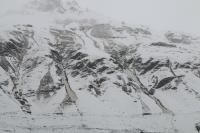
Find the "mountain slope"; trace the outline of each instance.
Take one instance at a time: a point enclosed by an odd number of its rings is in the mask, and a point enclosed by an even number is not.
[[[25,4],[23,9],[18,11],[9,12],[2,16],[0,23],[0,72],[0,97],[1,115],[0,120],[1,124],[0,128],[1,132],[79,132],[134,132],[138,133],[143,132],[197,132],[200,117],[199,110],[200,106],[199,97],[199,69],[200,63],[199,38],[185,34],[172,32],[163,33],[154,31],[142,26],[132,26],[122,23],[117,23],[80,8],[74,0],[67,1],[57,0],[40,1],[36,0]]]

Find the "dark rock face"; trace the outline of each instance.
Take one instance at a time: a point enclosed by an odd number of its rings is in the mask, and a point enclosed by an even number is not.
[[[155,91],[155,89],[150,89],[149,92],[150,95],[154,95]]]
[[[145,74],[150,71],[155,71],[163,67],[168,67],[168,61],[166,60],[158,61],[160,60],[155,60],[152,58],[151,58],[145,62],[143,63],[141,58],[139,58],[141,57],[137,58],[135,62],[136,68],[140,73],[141,75]]]
[[[96,71],[99,73],[102,73],[108,69],[110,68],[106,66],[104,66],[100,68]]]
[[[11,39],[9,42],[7,42],[1,43],[0,50],[0,55],[12,56],[18,58],[16,59],[22,60],[25,50],[23,46],[21,46],[21,42],[17,42],[17,41]]]
[[[169,83],[177,77],[168,77],[163,79],[157,84],[156,89],[158,89],[164,86]]]
[[[76,60],[80,60],[88,56],[89,55],[79,52],[77,53],[73,56],[70,58]]]
[[[105,64],[103,62],[105,58],[101,58],[99,59],[94,60],[96,61],[90,62],[86,65],[90,68],[95,69],[96,69],[97,65],[100,65]]]
[[[7,73],[9,70],[13,70],[11,71],[15,72],[15,69],[14,68],[6,58],[7,57],[1,56],[0,57],[0,65]]]
[[[14,96],[17,101],[21,104],[21,110],[26,113],[31,114],[31,107],[30,109],[31,106],[28,102],[24,96],[23,96],[21,91],[15,91]]]
[[[162,68],[168,68],[169,66],[169,60],[167,59],[159,60],[151,58],[150,58],[145,62],[143,62],[141,57],[139,57],[135,59],[134,64],[137,70],[138,71],[139,71],[141,75],[144,75],[149,72],[155,72],[161,69]],[[174,62],[173,65],[173,69],[186,69],[197,70],[199,66],[199,64],[190,62],[186,62],[182,63]]]
[[[50,97],[51,95],[50,94],[51,92],[55,92],[55,90],[53,90],[53,86],[54,82],[53,84],[53,79],[51,75],[50,71],[48,71],[41,80],[40,83],[39,87],[37,91],[37,97],[40,101],[41,97],[46,98]]]
[[[196,129],[199,133],[200,131],[200,123],[196,123],[195,126]]]
[[[100,77],[102,78],[97,78],[90,82],[90,86],[89,84],[88,89],[90,92],[94,91],[95,93],[94,94],[95,96],[99,96],[103,95],[104,91],[105,91],[102,87],[104,83],[105,82],[109,80],[107,77]]]
[[[176,46],[172,44],[168,44],[163,42],[155,42],[157,43],[152,43],[151,46],[158,46],[162,47],[175,48]]]

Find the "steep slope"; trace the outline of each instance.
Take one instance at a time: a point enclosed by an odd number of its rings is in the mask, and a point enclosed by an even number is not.
[[[200,117],[199,86],[199,76],[200,56],[199,45],[200,39],[186,34],[171,32],[156,32],[141,26],[136,27],[114,22],[106,18],[99,16],[95,16],[93,12],[82,10],[74,0],[35,0],[25,4],[22,10],[4,15],[0,22],[0,72],[0,100],[1,112],[0,121],[1,123],[0,130],[2,132],[99,132],[111,133],[120,132],[134,132],[138,133],[145,132],[181,132],[179,133],[197,132]]]

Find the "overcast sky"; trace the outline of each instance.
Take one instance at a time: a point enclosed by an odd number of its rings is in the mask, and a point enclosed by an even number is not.
[[[151,28],[163,30],[173,30],[189,32],[199,34],[200,36],[200,0],[77,0],[80,4],[81,6],[86,7],[99,13],[117,20],[123,20],[129,23],[134,24],[140,24],[150,26]]]
[[[105,16],[107,16],[120,21],[124,21],[131,24],[136,24],[136,25],[140,24],[145,25],[157,30],[173,30],[182,31],[186,32],[193,33],[200,35],[200,0],[77,0],[80,6],[93,10]],[[0,14],[8,8],[19,7],[21,1],[27,1],[25,0],[0,0]]]

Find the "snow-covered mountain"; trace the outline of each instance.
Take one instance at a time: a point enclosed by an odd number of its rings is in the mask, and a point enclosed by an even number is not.
[[[0,26],[0,132],[23,133],[31,132],[32,133],[70,132],[80,133],[85,132],[90,133],[145,133],[149,132],[156,133],[160,132],[169,133],[194,133],[200,130],[200,61],[200,38],[193,35],[182,33],[177,33],[172,31],[162,32],[155,31],[143,26],[131,26],[124,23],[114,22],[110,19],[81,8],[75,0],[27,0],[22,2],[22,8],[15,10],[10,10],[1,15]]]

